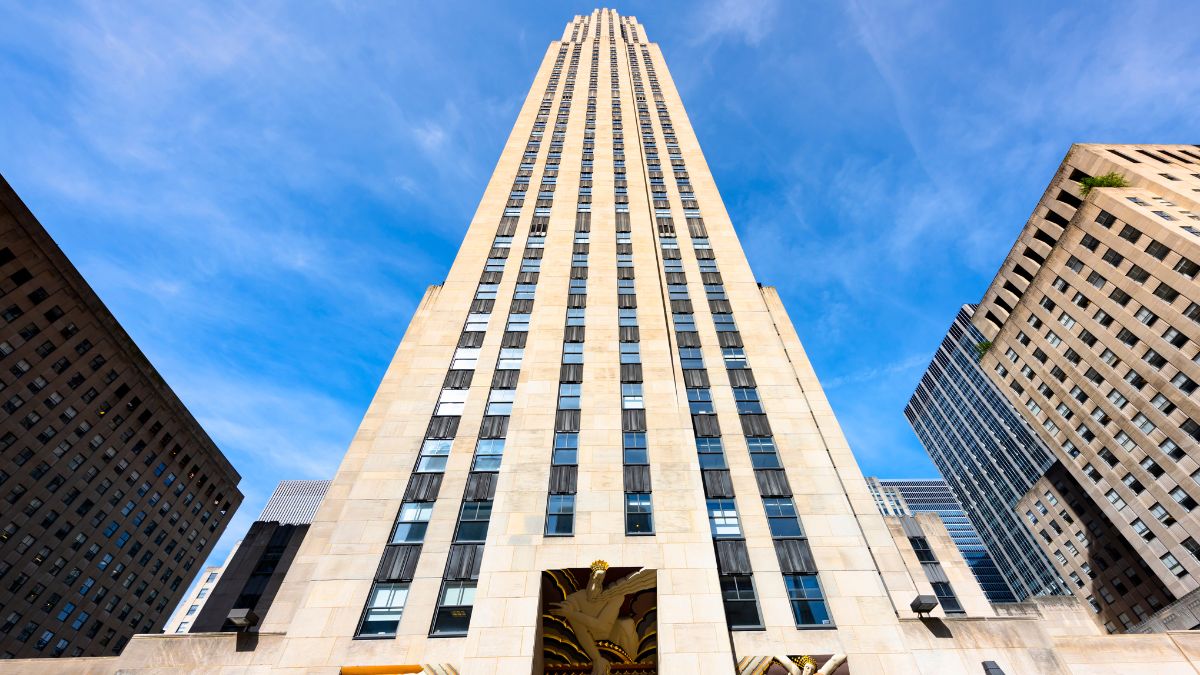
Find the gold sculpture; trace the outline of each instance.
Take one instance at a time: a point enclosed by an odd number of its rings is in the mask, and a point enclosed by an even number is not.
[[[655,627],[654,596],[638,595],[656,587],[656,571],[642,569],[619,577],[606,585],[605,580],[609,573],[609,564],[601,559],[590,564],[585,582],[581,583],[583,577],[570,569],[546,572],[552,582],[543,616],[543,648],[549,665],[553,662],[574,668],[590,666],[592,675],[605,675],[620,670],[621,666],[643,670],[655,662],[657,637]],[[634,599],[643,598],[634,611]]]

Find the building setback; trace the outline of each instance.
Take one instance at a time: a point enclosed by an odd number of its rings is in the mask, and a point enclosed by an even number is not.
[[[228,618],[232,609],[250,610],[257,618],[265,616],[308,530],[317,509],[329,486],[329,480],[292,480],[280,482],[261,513],[231,556],[207,600],[193,613],[194,619],[188,630],[199,633],[236,630]],[[256,625],[248,628],[256,632]]]
[[[109,655],[119,653],[133,633],[158,631],[212,549],[242,497],[237,488],[240,477],[5,180],[0,178],[0,421],[0,605],[0,656],[11,658]]]
[[[219,565],[206,567],[201,573],[197,584],[178,606],[164,626],[163,632],[170,634],[188,632],[198,614],[208,600],[232,558],[236,553],[240,541],[235,544],[225,560]]]
[[[1075,583],[1110,631],[1131,629],[1166,603],[1196,590],[1200,573],[1197,442],[1200,435],[1200,406],[1194,394],[1200,381],[1200,288],[1195,279],[1200,270],[1200,148],[1189,146],[1084,144],[1072,147],[971,319],[990,345],[979,364],[1057,458],[1062,470],[1042,480],[1026,498],[1025,521],[1066,577],[1076,574]],[[1080,512],[1096,515],[1069,523],[1047,504],[1059,482],[1072,494]],[[1085,194],[1081,181],[1116,173],[1128,187],[1098,187]]]
[[[777,294],[752,275],[658,47],[635,19],[599,9],[570,21],[560,41],[551,42],[446,281],[427,291],[258,633],[138,636],[119,658],[82,663],[68,673],[234,672],[508,674],[775,674],[817,667],[822,675],[909,673],[1064,675],[1098,663],[1127,670],[1165,663],[1182,673],[1200,640],[1190,635],[1103,636],[1077,598],[1042,598],[993,610],[939,519],[929,514],[887,519],[879,513]],[[0,673],[30,673],[29,663],[0,663]]]
[[[988,600],[993,603],[1013,603],[1018,599],[997,567],[987,547],[945,480],[937,479],[888,479],[868,478],[867,483],[881,513],[886,516],[912,516],[918,513],[932,513],[940,518],[945,529],[983,590]]]
[[[966,513],[1016,598],[1021,599],[1035,596],[1070,594],[1061,573],[1056,569],[1019,516],[1015,506],[1054,462],[1052,454],[978,366],[978,347],[985,339],[969,321],[974,308],[965,305],[958,313],[904,411],[911,426]]]

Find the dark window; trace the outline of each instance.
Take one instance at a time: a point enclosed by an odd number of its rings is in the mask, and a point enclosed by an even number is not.
[[[455,542],[482,542],[486,539],[492,507],[492,502],[490,501],[464,502],[461,509],[457,533],[455,538]]]
[[[365,636],[386,636],[395,635],[403,610],[407,596],[409,585],[400,583],[376,583],[370,593],[358,635]]]
[[[462,635],[467,633],[469,626],[476,589],[476,581],[446,581],[443,585],[431,632],[432,635]]]
[[[549,536],[563,536],[573,534],[575,503],[575,494],[550,494],[548,501],[546,528],[545,533]]]
[[[751,575],[723,575],[720,579],[723,600],[728,626],[732,629],[751,629],[760,628],[762,624],[759,615],[753,581]]]
[[[784,575],[785,584],[797,626],[818,625],[829,625],[831,621],[819,582],[815,574],[798,574],[794,575]]]

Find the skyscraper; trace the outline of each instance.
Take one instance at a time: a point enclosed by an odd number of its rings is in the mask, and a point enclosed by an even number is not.
[[[1111,631],[1131,628],[1167,601],[1196,591],[1200,574],[1200,474],[1196,446],[1200,433],[1200,405],[1194,395],[1200,381],[1200,288],[1195,279],[1200,270],[1200,150],[1196,146],[1120,145],[1073,145],[971,319],[987,341],[980,365],[1062,464],[1057,478],[1043,479],[1028,498],[1026,520],[1066,577],[1072,575]],[[1097,514],[1070,525],[1046,512],[1049,499],[1060,499],[1059,484],[1081,504],[1073,510]],[[1117,571],[1106,583],[1103,570],[1127,570],[1145,583],[1133,586]],[[1143,566],[1121,554],[1130,547]]]
[[[636,673],[774,675],[814,666],[824,675],[936,672],[1063,675],[1105,653],[1111,663],[1185,662],[1200,644],[1187,635],[1140,637],[1135,649],[1100,633],[1076,598],[1038,599],[996,614],[935,516],[885,520],[875,504],[777,294],[756,283],[659,51],[635,19],[599,9],[574,19],[547,52],[446,281],[427,290],[265,619],[239,632],[137,637],[117,660],[79,665],[128,673],[269,670],[273,672],[608,675]],[[23,664],[0,664],[0,673],[19,672]]]
[[[215,544],[242,498],[237,488],[240,477],[6,181],[0,177],[0,399],[0,494],[5,498],[0,513],[0,654],[5,658],[108,655],[119,653],[133,633],[158,631]]]
[[[262,510],[219,573],[215,584],[204,598],[195,598],[200,601],[183,607],[179,613],[189,625],[179,632],[215,632],[236,630],[230,613],[252,613],[257,617],[265,616],[306,535],[313,518],[329,486],[329,480],[288,480],[280,482]]]
[[[991,556],[987,547],[945,480],[937,479],[889,479],[867,478],[868,486],[882,514],[898,516],[925,513],[937,514],[991,603],[1010,603],[1018,600]]]
[[[1052,455],[979,367],[977,346],[985,340],[969,321],[973,308],[964,306],[959,312],[905,408],[905,416],[982,539],[1012,592],[1020,599],[1040,595],[1069,593],[1063,579],[1017,514],[1016,505],[1054,461]]]

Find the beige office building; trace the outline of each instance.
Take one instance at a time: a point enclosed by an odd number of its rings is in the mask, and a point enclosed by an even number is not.
[[[1200,642],[1187,634],[1106,637],[1074,597],[990,606],[938,519],[930,516],[887,521],[878,511],[778,295],[754,279],[660,52],[635,19],[599,10],[574,19],[550,46],[446,281],[427,291],[267,616],[241,633],[137,636],[119,659],[75,660],[66,672],[597,674],[981,673],[1036,674],[1096,673],[1154,665],[1159,674],[1191,673]],[[27,663],[0,664],[0,673],[33,672]],[[949,616],[940,604],[949,590],[958,603]],[[919,618],[910,607],[916,599],[930,611]]]
[[[1196,590],[1200,576],[1200,497],[1199,404],[1194,395],[1200,381],[1200,284],[1200,147],[1186,146],[1084,144],[1072,147],[974,315],[974,323],[992,343],[980,363],[1060,461],[1026,496],[1020,505],[1025,521],[1062,572],[1077,587],[1109,630],[1133,630],[1169,603]],[[1163,626],[1188,629],[1200,623],[1188,601],[1169,610],[1176,615]],[[1116,173],[1128,187],[1098,187],[1085,194],[1086,179]]]

